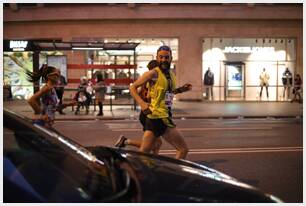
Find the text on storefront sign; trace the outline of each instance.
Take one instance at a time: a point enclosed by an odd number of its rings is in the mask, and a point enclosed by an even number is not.
[[[247,53],[264,52],[275,52],[274,47],[225,47],[223,51],[223,53]]]
[[[14,40],[10,41],[10,48],[14,50],[12,51],[24,51],[28,44],[28,41],[12,41]]]

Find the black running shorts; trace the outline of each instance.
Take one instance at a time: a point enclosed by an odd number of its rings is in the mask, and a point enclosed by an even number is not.
[[[177,126],[173,123],[173,122],[171,118],[167,117],[169,118],[154,119],[146,118],[144,129],[144,131],[148,130],[153,132],[156,138],[157,137],[162,136],[166,131],[166,130],[168,127],[173,128]]]
[[[145,127],[146,119],[147,118],[145,114],[141,111],[139,116],[139,120],[143,127],[143,131],[145,131]]]

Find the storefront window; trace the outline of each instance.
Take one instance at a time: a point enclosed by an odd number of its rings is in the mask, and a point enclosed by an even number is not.
[[[13,99],[28,99],[33,93],[33,85],[32,83],[27,81],[26,76],[25,69],[30,70],[28,71],[33,71],[33,67],[32,52],[4,52],[4,81],[5,85],[9,85],[11,89]]]
[[[12,94],[12,99],[27,99],[33,95],[34,88],[33,87],[33,83],[29,82],[26,78],[25,69],[30,70],[28,71],[33,71],[33,52],[4,52],[4,82],[6,86],[10,86]],[[53,51],[51,52],[41,52],[39,56],[39,67],[47,63],[47,56],[51,56],[56,57],[56,55],[62,55],[63,52]],[[62,71],[62,74],[66,75],[65,71]],[[57,66],[56,64],[52,66]],[[41,83],[42,86],[42,82]]]
[[[145,72],[148,71],[147,65],[151,60],[156,59],[156,53],[158,48],[162,45],[166,45],[170,46],[172,50],[173,60],[172,68],[175,73],[175,65],[178,59],[178,38],[145,38],[141,39],[137,38],[105,38],[103,42],[134,42],[139,43],[135,51],[131,50],[111,50],[91,51],[86,53],[86,57],[90,63],[97,65],[120,65],[118,68],[108,69],[93,69],[86,72],[87,77],[91,79],[96,72],[102,73],[105,79],[106,84],[108,84],[115,90],[116,95],[113,102],[115,105],[117,99],[123,97],[129,97],[127,98],[131,103],[132,99],[128,94],[129,92],[128,87],[131,82],[136,79]],[[125,69],[122,65],[138,65],[136,69],[130,68],[127,66]]]
[[[136,57],[135,61],[137,65],[136,76],[137,77],[141,75],[148,70],[146,66],[149,61],[156,58],[156,52],[158,48],[162,45],[167,45],[171,47],[173,56],[172,63],[177,62],[178,58],[178,38],[108,38],[104,41],[111,42],[135,42],[140,44],[136,48]],[[134,56],[133,52],[129,51],[100,51],[99,54],[99,59],[103,59],[103,61],[98,61],[103,64],[112,63],[116,62],[118,64],[124,64],[127,62],[134,65]],[[117,56],[115,60],[114,56]]]
[[[283,89],[282,76],[287,67],[294,76],[295,70],[296,53],[295,46],[295,39],[284,38],[280,39],[272,38],[205,38],[203,41],[203,53],[202,57],[203,65],[203,77],[209,66],[214,75],[215,80],[214,87],[214,100],[218,100],[222,101],[227,100],[243,100],[252,101],[259,100],[286,101],[291,98],[283,98]],[[268,93],[266,93],[266,87],[261,91],[260,79],[259,77],[264,68],[269,77],[268,84]],[[203,89],[204,97],[206,89],[204,85]]]
[[[135,38],[120,38],[116,39],[112,38],[108,38],[103,41],[110,42],[135,42],[140,44],[136,48],[135,53],[131,50],[113,50],[91,51],[87,52],[86,57],[89,63],[96,64],[108,65],[115,64],[121,65],[130,64],[130,65],[137,64],[137,70],[131,69],[109,69],[104,71],[105,75],[104,74],[105,78],[114,79],[123,79],[128,78],[132,79],[137,78],[141,75],[148,70],[147,67],[148,62],[156,58],[156,52],[158,48],[162,45],[169,45],[172,50],[173,60],[172,69],[175,69],[175,66],[174,66],[178,59],[178,39],[174,38],[145,38],[141,39]],[[91,71],[87,71],[87,77],[92,79],[92,75],[97,71],[95,70]],[[135,61],[133,60],[135,56]]]

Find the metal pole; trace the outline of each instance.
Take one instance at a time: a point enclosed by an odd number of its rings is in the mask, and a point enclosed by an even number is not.
[[[39,57],[40,51],[34,51],[33,54],[33,72],[38,72],[39,70]],[[34,92],[35,94],[38,90],[39,92],[39,86],[40,88],[39,81],[38,81],[34,83],[33,82]]]
[[[135,48],[133,53],[134,55],[134,59],[133,57],[134,61],[134,82],[136,79],[136,66],[135,68],[136,64],[136,53]],[[132,109],[136,110],[136,102],[134,98],[133,97],[134,101],[133,99],[134,103],[134,108]]]
[[[279,101],[278,90],[279,90],[278,77],[279,71],[278,60],[276,66],[276,73],[277,73],[276,77],[277,75],[276,82],[277,80],[276,85],[276,100]]]
[[[246,77],[245,76],[246,72],[246,68],[245,64],[242,64],[243,71],[242,69],[243,75],[243,79],[244,83],[243,88],[243,94],[244,98],[243,96],[244,101],[246,101]]]

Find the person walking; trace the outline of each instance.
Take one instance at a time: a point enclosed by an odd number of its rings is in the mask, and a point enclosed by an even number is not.
[[[65,77],[62,75],[61,74],[60,69],[59,71],[59,75],[60,75],[57,81],[57,84],[55,88],[57,96],[58,96],[59,102],[59,108],[62,108],[60,109],[59,110],[59,114],[64,115],[65,113],[63,112],[63,108],[62,103],[63,105],[63,100],[64,88],[67,84]]]
[[[99,114],[98,112],[97,116],[103,116],[103,102],[105,98],[106,88],[103,78],[102,74],[100,73],[99,72],[96,76],[96,80],[97,79],[96,83],[93,87],[93,88],[95,91],[95,101],[99,102],[98,103],[99,109]]]
[[[53,122],[54,124],[55,114],[58,104],[58,98],[55,89],[56,84],[58,79],[60,75],[59,70],[51,66],[43,65],[38,72],[32,72],[26,69],[27,80],[31,82],[38,82],[41,78],[46,84],[41,88],[29,98],[27,102],[31,106],[34,111],[34,116],[32,117],[33,123],[43,126],[47,128],[52,128]]]
[[[172,106],[174,93],[173,92],[176,85],[175,74],[170,70],[170,66],[172,59],[172,52],[169,46],[161,46],[157,51],[157,59],[159,66],[145,73],[134,82],[130,87],[130,92],[135,101],[140,105],[141,109],[147,116],[145,123],[145,129],[139,151],[149,153],[152,149],[156,138],[161,136],[168,142],[177,149],[176,158],[179,159],[185,159],[188,152],[188,148],[182,134],[178,131],[169,114],[169,110]],[[149,87],[149,95],[151,99],[150,103],[143,101],[136,89],[149,81],[154,81],[153,85]],[[191,84],[187,84],[184,88],[188,90],[192,88]]]

